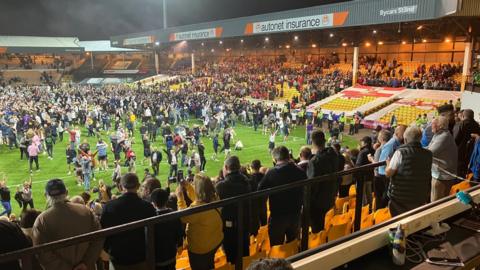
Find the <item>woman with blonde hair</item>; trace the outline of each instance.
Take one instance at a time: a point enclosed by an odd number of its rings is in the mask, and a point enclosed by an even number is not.
[[[181,218],[182,222],[187,224],[186,231],[188,246],[188,252],[191,269],[195,270],[214,269],[214,255],[221,244],[223,239],[223,224],[219,209],[212,209]],[[195,207],[216,201],[218,198],[215,192],[215,189],[209,177],[200,174],[194,175],[193,185],[195,192],[195,200],[189,207]],[[180,188],[177,188],[176,193],[180,209],[184,209],[186,205],[184,201],[184,194]]]

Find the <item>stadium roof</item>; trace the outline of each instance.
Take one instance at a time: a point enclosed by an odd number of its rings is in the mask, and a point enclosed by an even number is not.
[[[294,32],[312,30],[370,25],[379,25],[395,23],[437,19],[456,13],[459,8],[459,0],[357,0],[353,1],[271,13],[196,24],[144,32],[111,37],[112,46],[125,47],[139,47],[162,43],[166,43],[187,40],[199,40],[245,36],[263,35],[277,33]]]
[[[127,48],[112,47],[110,41],[108,40],[98,40],[96,41],[80,41],[79,43],[80,47],[83,47],[85,52],[137,52],[140,50]]]
[[[79,45],[79,41],[77,37],[50,37],[28,36],[0,36],[0,53],[50,53],[78,52],[82,52],[83,48]]]

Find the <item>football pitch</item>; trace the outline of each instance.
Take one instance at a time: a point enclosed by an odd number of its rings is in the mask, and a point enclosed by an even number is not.
[[[44,188],[47,181],[54,178],[63,179],[67,186],[70,197],[81,194],[84,190],[82,186],[77,185],[75,172],[68,176],[65,150],[68,144],[68,134],[66,131],[62,142],[57,141],[54,147],[52,160],[48,159],[46,154],[39,154],[40,171],[33,171],[32,178],[32,186],[34,205],[36,209],[45,210]],[[253,159],[258,159],[262,162],[262,166],[271,167],[273,162],[268,149],[269,135],[263,135],[261,127],[256,131],[250,126],[236,124],[235,131],[236,135],[232,143],[232,148],[239,139],[245,147],[241,150],[230,153],[239,157],[242,164],[249,164]],[[0,177],[6,176],[8,186],[11,192],[13,213],[18,214],[22,211],[18,204],[13,198],[17,189],[22,183],[30,178],[29,164],[26,159],[20,161],[20,153],[19,149],[10,150],[7,145],[0,145]],[[287,141],[283,143],[283,136],[277,134],[276,141],[276,146],[283,145],[292,150],[294,157],[298,157],[300,148],[306,144],[304,126],[299,126],[291,131]],[[205,174],[213,177],[217,176],[223,164],[224,156],[223,152],[218,154],[218,161],[212,160],[213,148],[211,139],[207,137],[200,137],[205,146],[205,155],[207,159]],[[142,164],[143,158],[143,147],[138,128],[142,125],[138,122],[135,131],[133,148],[136,154],[136,171],[141,181],[144,176],[144,169],[148,167],[152,171],[148,163]],[[113,160],[113,154],[110,150],[108,154],[109,164],[109,171],[95,171],[95,180],[91,180],[91,188],[96,187],[100,179],[104,180],[107,185],[112,184]],[[166,187],[169,170],[166,153],[162,152],[163,157],[160,167],[160,173],[158,177],[162,184],[162,188]],[[98,140],[97,137],[86,137],[87,130],[82,127],[81,141],[88,140],[93,151]],[[344,135],[342,146],[357,147],[357,141],[352,137]],[[162,149],[166,148],[162,138],[158,136],[156,142],[151,142],[151,146]],[[100,136],[110,145],[107,133],[102,131]],[[192,125],[201,123],[192,119],[188,124]],[[187,168],[180,167],[180,152],[179,156],[179,170],[183,169],[186,174]],[[127,172],[127,168],[122,166],[122,174]],[[92,194],[92,198],[96,198],[98,194]],[[122,164],[125,157],[122,152]],[[220,145],[222,143],[220,134]],[[113,193],[118,192],[114,189]]]

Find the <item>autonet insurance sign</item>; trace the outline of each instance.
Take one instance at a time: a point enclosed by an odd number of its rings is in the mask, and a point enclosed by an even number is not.
[[[195,40],[202,39],[216,38],[221,37],[224,28],[218,27],[216,28],[202,29],[201,30],[189,31],[183,32],[171,33],[169,39],[171,41]]]
[[[348,16],[348,11],[343,11],[345,12],[332,13],[309,16],[289,18],[269,21],[258,22],[248,23],[245,29],[245,34],[251,34],[270,33],[274,32],[295,31],[302,30],[315,29],[327,27],[340,26],[344,24]]]

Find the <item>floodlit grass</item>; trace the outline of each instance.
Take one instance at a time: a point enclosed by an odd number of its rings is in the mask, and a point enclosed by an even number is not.
[[[58,142],[54,147],[53,160],[47,159],[47,155],[39,155],[40,172],[34,171],[32,176],[33,184],[33,196],[35,207],[41,210],[45,209],[45,200],[44,193],[45,183],[51,178],[60,178],[64,180],[71,196],[78,195],[83,191],[83,187],[77,186],[75,174],[67,175],[67,168],[65,150],[68,143],[68,133],[65,133],[63,142]],[[255,159],[261,160],[263,166],[272,167],[272,160],[268,150],[268,135],[263,135],[260,129],[255,132],[252,127],[239,124],[235,129],[236,134],[235,141],[241,140],[244,145],[244,149],[240,151],[232,151],[232,155],[238,155],[242,164],[248,164]],[[13,212],[19,214],[22,210],[13,198],[17,187],[29,178],[29,165],[27,160],[20,160],[20,153],[18,149],[11,150],[5,145],[0,145],[0,175],[6,174],[7,178],[7,184],[11,191]],[[293,151],[293,155],[297,157],[301,146],[305,145],[305,128],[301,126],[291,131],[290,137],[284,144],[282,136],[278,135],[276,141],[276,145],[285,145]],[[207,159],[206,174],[212,177],[217,175],[223,164],[224,154],[219,152],[218,161],[211,160],[213,149],[211,139],[207,137],[201,137],[206,149],[205,154]],[[148,161],[142,166],[143,154],[143,147],[138,129],[136,128],[134,150],[137,156],[136,169],[140,179],[143,179],[143,171],[148,165]],[[103,179],[107,184],[111,184],[111,179],[113,163],[113,153],[108,152],[110,170],[103,172],[95,172],[96,181],[91,181],[91,188],[97,186],[98,180]],[[166,186],[169,169],[166,154],[163,152],[163,159],[160,166],[160,174],[159,179],[162,183],[162,187]],[[91,146],[94,150],[97,139],[93,137],[86,137],[87,131],[83,128],[81,140],[87,139]],[[351,147],[357,147],[357,141],[351,137],[344,136],[344,145]],[[158,137],[156,142],[152,142],[152,147],[166,148],[162,138]],[[109,143],[106,133],[102,131],[102,138]],[[122,168],[122,172],[126,172],[126,168]],[[96,198],[96,193],[91,196]],[[220,145],[222,143],[220,135]],[[186,174],[186,168],[178,168],[184,169]]]

